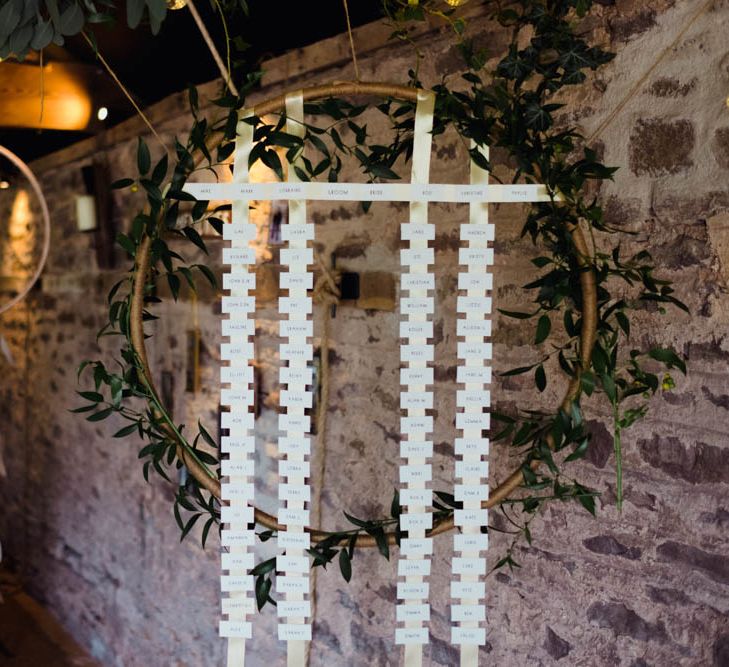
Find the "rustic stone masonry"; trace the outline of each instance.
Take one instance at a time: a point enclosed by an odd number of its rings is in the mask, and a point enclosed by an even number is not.
[[[488,645],[483,648],[484,663],[515,667],[525,665],[724,666],[729,664],[729,488],[729,295],[729,109],[728,1],[716,0],[599,138],[605,161],[622,169],[599,193],[611,223],[636,235],[624,238],[624,253],[647,247],[693,313],[640,311],[632,329],[636,345],[672,344],[688,355],[690,372],[673,391],[653,400],[648,418],[625,434],[625,505],[621,516],[615,509],[612,446],[606,404],[592,399],[585,406],[595,436],[588,460],[572,465],[577,477],[602,492],[597,520],[573,505],[552,506],[533,525],[534,543],[515,554],[523,568],[489,578]],[[0,328],[16,358],[13,368],[0,358],[0,452],[8,475],[0,478],[0,535],[5,553],[22,565],[27,586],[105,666],[209,666],[222,664],[223,642],[216,636],[219,608],[217,539],[202,552],[195,533],[181,545],[170,507],[174,489],[160,480],[144,483],[134,441],[111,439],[112,423],[90,424],[66,411],[75,406],[76,366],[84,358],[110,358],[115,340],[93,338],[104,319],[105,294],[128,262],[119,254],[116,269],[98,270],[93,236],[76,232],[72,196],[84,190],[80,168],[95,158],[107,161],[112,180],[133,173],[139,121],[134,120],[36,163],[53,214],[53,248],[42,282],[25,303],[0,319]],[[396,478],[398,432],[397,313],[342,305],[331,325],[332,367],[325,478],[312,481],[323,486],[321,512],[324,526],[344,525],[341,510],[374,517],[386,511]],[[318,573],[311,665],[394,665],[395,569],[376,553],[357,553],[349,585],[333,570]],[[575,89],[564,112],[588,134],[599,125],[699,6],[697,1],[605,1],[584,26],[619,55],[591,81]],[[217,425],[219,308],[216,295],[203,289],[198,306],[202,335],[201,392],[186,392],[187,337],[193,321],[193,305],[185,294],[180,303],[161,306],[150,347],[155,373],[173,399],[176,420]],[[454,332],[458,226],[466,207],[433,205],[430,216],[437,226],[435,487],[450,489],[456,356]],[[335,250],[341,270],[398,272],[398,225],[407,211],[402,205],[375,204],[366,216],[353,204],[309,206],[324,257]],[[276,507],[274,453],[277,354],[276,313],[270,301],[259,309],[257,353],[262,376],[258,500],[266,509]],[[261,99],[298,85],[351,77],[346,38],[339,37],[270,62]],[[492,216],[497,226],[496,306],[515,309],[527,304],[523,290],[536,250],[519,237],[524,210],[495,206]],[[458,655],[449,642],[447,585],[452,539],[437,539],[432,581],[433,625],[427,657],[432,665],[455,666]],[[407,45],[384,45],[383,27],[367,26],[356,31],[363,79],[402,79],[415,56]],[[494,325],[496,370],[522,365],[535,357],[529,325],[500,317]],[[493,396],[499,409],[554,406],[562,389],[555,381],[538,397],[529,377],[497,380]],[[421,77],[429,86],[445,75],[456,81],[459,60],[444,31],[427,34]],[[435,138],[432,182],[466,181],[468,167],[462,144],[451,134]],[[273,639],[275,616],[269,607],[256,621],[249,653],[253,665],[282,664],[282,647]],[[185,98],[178,94],[149,110],[166,141],[186,130]],[[264,244],[271,213],[265,204],[254,215],[261,228],[261,276],[276,276],[275,255]],[[141,196],[114,193],[113,221],[124,230]],[[477,38],[499,55],[506,36],[495,26],[475,17]],[[492,483],[514,466],[506,450],[492,450]],[[492,534],[493,558],[506,546],[504,536]],[[384,123],[371,113],[368,131],[376,137]],[[212,98],[217,86],[203,86],[202,98]],[[219,257],[220,241],[210,241],[212,258]],[[362,178],[354,169],[345,178]]]

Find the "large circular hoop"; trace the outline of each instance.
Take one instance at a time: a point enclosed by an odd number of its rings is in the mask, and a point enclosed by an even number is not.
[[[582,296],[582,323],[580,337],[580,360],[581,370],[589,368],[596,333],[597,313],[597,295],[594,271],[591,266],[589,250],[583,234],[578,226],[572,226],[569,230],[573,241],[576,261],[581,268],[580,281]],[[133,276],[133,290],[130,305],[130,332],[132,345],[139,358],[145,378],[152,391],[156,393],[147,357],[143,325],[144,289],[150,266],[152,238],[145,234],[137,251]],[[303,100],[308,101],[339,95],[371,95],[415,102],[417,98],[417,88],[394,84],[363,82],[342,82],[315,86],[303,89]],[[220,495],[220,481],[209,476],[199,464],[188,456],[182,446],[178,444],[177,451],[178,456],[199,484],[219,499]],[[525,481],[521,469],[516,469],[505,481],[492,491],[488,500],[483,503],[483,508],[491,508],[506,498]],[[259,116],[284,110],[286,95],[282,94],[255,106],[254,113]],[[274,516],[254,507],[255,522],[272,530],[284,529]],[[579,369],[578,375],[572,379],[559,408],[567,411],[580,390]],[[428,535],[435,535],[449,531],[455,526],[452,517],[434,526]],[[377,547],[375,539],[369,535],[359,535],[356,542],[358,547]],[[307,527],[313,542],[320,542],[331,533]],[[396,544],[395,533],[389,533],[387,537],[390,544]],[[531,465],[535,470],[541,462],[535,460]]]
[[[5,147],[0,146],[0,154],[13,163],[28,180],[40,204],[43,221],[43,229],[44,237],[41,256],[34,272],[30,279],[22,290],[6,304],[0,306],[0,316],[26,297],[39,278],[45,266],[49,254],[51,229],[49,210],[38,180],[24,161]]]

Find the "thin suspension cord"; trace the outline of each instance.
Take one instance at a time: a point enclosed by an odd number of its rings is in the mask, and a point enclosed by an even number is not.
[[[169,155],[169,151],[163,140],[144,113],[133,98],[128,90],[120,80],[114,71],[84,30],[81,34],[94,52],[109,74],[122,91],[134,108],[137,113],[143,120],[152,133],[165,150]]]
[[[590,143],[601,135],[605,129],[609,126],[628,103],[638,92],[656,68],[684,36],[693,25],[708,9],[713,4],[714,0],[707,0],[692,17],[690,21],[685,25],[675,38],[661,53],[651,66],[640,78],[636,83],[602,123],[587,138],[587,142]]]
[[[345,14],[350,45],[356,81],[360,81],[360,76],[356,52],[354,43],[352,30],[349,13],[348,4],[347,0],[343,0],[343,3]]]

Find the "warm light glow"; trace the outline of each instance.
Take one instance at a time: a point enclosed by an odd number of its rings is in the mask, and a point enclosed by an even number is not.
[[[167,7],[172,10],[178,10],[183,8],[187,5],[187,0],[167,0]]]
[[[0,245],[0,275],[25,279],[30,275],[32,264],[35,239],[34,235],[33,216],[29,194],[27,190],[22,189],[17,192],[13,201],[8,222],[6,241]]]
[[[97,117],[99,121],[104,121],[108,116],[108,110],[107,108],[102,106],[98,109],[97,113]]]
[[[10,189],[10,184],[7,180],[4,180],[0,181],[0,190]]]
[[[467,0],[446,0],[447,4],[453,7],[457,7],[466,4]]]

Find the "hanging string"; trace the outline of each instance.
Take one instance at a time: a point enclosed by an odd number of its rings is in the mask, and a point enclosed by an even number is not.
[[[714,0],[707,0],[692,17],[675,38],[661,53],[651,66],[640,78],[636,83],[602,123],[587,138],[587,143],[591,142],[600,136],[605,129],[609,126],[623,109],[638,92],[657,67],[663,60],[675,47],[693,25],[708,9],[713,4]]]
[[[343,4],[344,8],[351,51],[356,81],[360,81],[360,76],[357,59],[352,30],[349,13],[348,4],[347,0],[343,0]]]
[[[217,66],[226,85],[231,93],[239,98],[239,92],[231,77],[229,65],[227,69],[222,58],[209,33],[205,24],[195,6],[193,0],[188,0],[187,6]],[[226,44],[229,44],[228,28],[221,10],[221,16],[223,16],[223,24],[226,35]],[[220,10],[220,5],[216,2],[216,4]]]
[[[143,120],[149,129],[169,155],[169,151],[165,143],[160,136],[147,117],[138,105],[128,90],[120,80],[114,71],[84,30],[82,35],[109,74],[125,95],[137,113]]]

